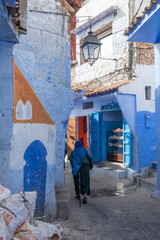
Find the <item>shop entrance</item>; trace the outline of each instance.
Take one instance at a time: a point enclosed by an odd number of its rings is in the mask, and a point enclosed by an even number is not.
[[[119,162],[124,164],[125,166],[129,166],[131,165],[132,151],[132,134],[130,129],[122,114],[121,110],[117,111],[103,113],[103,130],[105,127],[106,139],[106,159],[109,161]]]
[[[132,134],[130,129],[121,112],[120,108],[116,108],[118,109],[111,109],[100,112],[94,113],[91,114],[91,146],[92,158],[94,162],[105,161],[105,160],[123,163],[126,167],[131,165],[132,153]]]
[[[68,151],[68,155],[73,151],[75,144],[76,140],[80,140],[81,141],[84,148],[88,149],[88,144],[87,142],[88,138],[88,134],[87,129],[88,129],[87,125],[88,123],[87,116],[84,116],[80,117],[70,118],[67,127],[67,133]]]

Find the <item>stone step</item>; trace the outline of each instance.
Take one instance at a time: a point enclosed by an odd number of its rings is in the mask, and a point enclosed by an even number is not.
[[[142,174],[146,176],[151,177],[157,178],[157,170],[154,168],[150,168],[152,167],[148,168],[143,168],[141,172],[142,172]]]
[[[66,189],[64,188],[62,189],[60,189],[56,190],[56,203],[57,207],[56,212],[56,218],[59,218],[65,220],[69,219],[70,205],[70,195]]]
[[[133,180],[136,185],[140,187],[144,188],[149,191],[154,192],[155,190],[155,188],[157,184],[157,179],[155,177],[151,177],[145,176],[142,174],[133,174]]]
[[[92,168],[91,174],[95,175],[99,175],[106,176],[119,179],[123,179],[126,178],[126,172],[125,170],[121,170],[117,169],[116,170],[108,167],[102,167],[100,168],[94,165],[93,170]]]

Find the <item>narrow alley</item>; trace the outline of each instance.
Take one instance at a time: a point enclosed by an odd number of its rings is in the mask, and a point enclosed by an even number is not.
[[[160,240],[160,86],[160,0],[0,0],[0,180],[0,240],[150,240]],[[79,195],[81,192],[83,200],[80,207]]]
[[[66,187],[70,194],[71,199],[70,204],[70,215],[69,220],[65,221],[59,220],[55,220],[64,228],[63,235],[63,240],[139,240],[146,240],[150,239],[155,240],[160,240],[160,205],[158,200],[151,197],[151,192],[138,187],[126,179],[117,179],[104,176],[99,176],[91,175],[91,197],[88,198],[88,202],[85,206],[83,203],[80,209],[78,200],[74,198],[74,189],[72,175],[67,169],[65,173],[66,179]]]

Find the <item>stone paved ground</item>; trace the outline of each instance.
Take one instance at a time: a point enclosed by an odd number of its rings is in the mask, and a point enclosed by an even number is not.
[[[151,193],[134,185],[127,179],[119,180],[121,179],[115,179],[104,176],[91,176],[91,187],[92,195],[88,199],[88,203],[79,207],[78,200],[74,199],[73,182],[70,171],[66,171],[66,186],[71,196],[70,217],[68,221],[56,220],[64,229],[63,236],[63,240],[160,240],[160,200],[157,200],[151,197]]]

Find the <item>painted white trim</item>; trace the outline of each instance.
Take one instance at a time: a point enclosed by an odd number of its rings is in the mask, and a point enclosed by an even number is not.
[[[17,123],[13,125],[13,134],[11,142],[11,146],[10,159],[9,168],[12,169],[22,169],[26,163],[24,159],[24,153],[27,148],[32,142],[36,140],[40,140],[45,146],[47,150],[47,155],[46,159],[49,165],[56,165],[56,155],[55,151],[56,145],[56,125],[40,124],[34,123],[36,124],[22,123]]]

